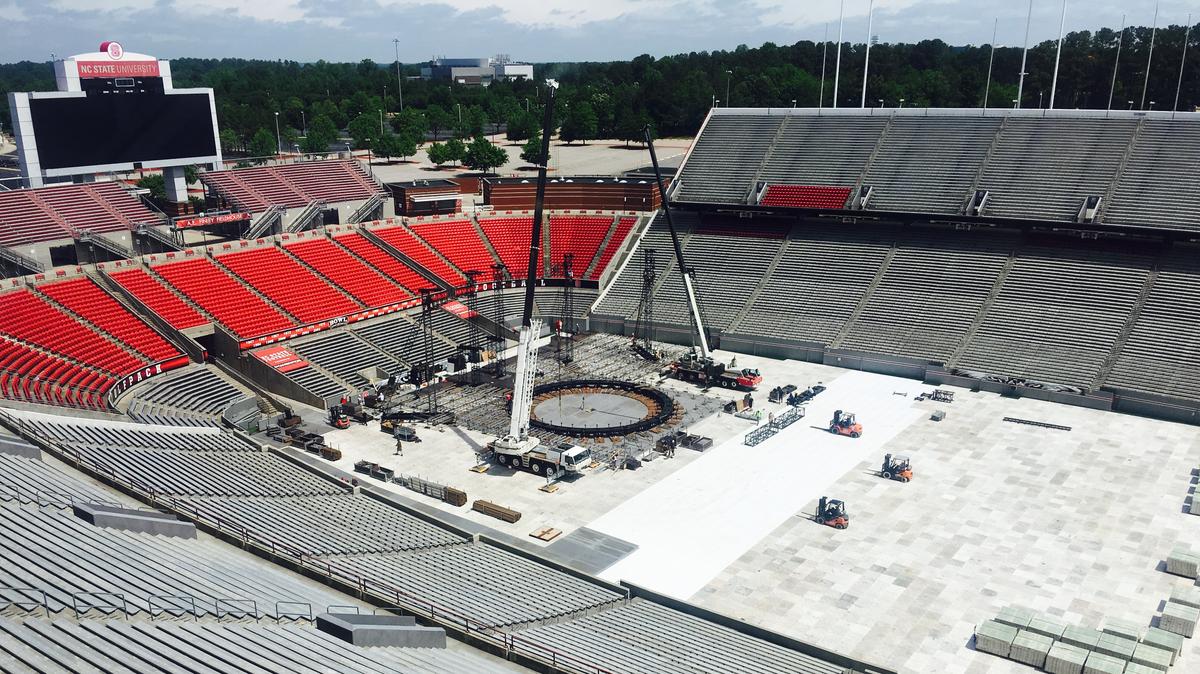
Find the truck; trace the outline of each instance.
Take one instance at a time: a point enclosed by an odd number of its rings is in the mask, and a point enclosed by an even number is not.
[[[723,388],[747,391],[754,391],[762,381],[761,373],[756,369],[745,368],[741,369],[728,369],[725,364],[708,357],[699,355],[689,351],[671,364],[671,375],[683,381],[692,382],[705,387],[718,386]]]
[[[552,477],[562,474],[580,474],[583,468],[591,463],[591,450],[568,442],[561,442],[553,446],[538,445],[526,451],[514,451],[501,442],[493,442],[488,445],[489,450],[500,465],[517,469],[526,470],[535,474]]]

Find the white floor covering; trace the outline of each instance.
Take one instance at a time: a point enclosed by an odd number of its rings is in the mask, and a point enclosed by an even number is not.
[[[754,448],[745,447],[740,436],[711,449],[697,460],[589,523],[587,527],[636,544],[639,549],[599,574],[608,581],[625,580],[684,600],[692,596],[723,570],[790,517],[811,515],[813,503],[826,493],[827,487],[857,464],[877,453],[882,459],[882,445],[925,413],[910,404],[915,396],[932,388],[915,381],[860,372],[846,372],[826,384],[828,388],[807,406],[807,417]],[[835,436],[825,430],[835,408],[856,413],[865,430],[859,439]],[[765,403],[767,391],[760,391],[756,399]],[[775,405],[765,405],[763,411],[784,409]]]

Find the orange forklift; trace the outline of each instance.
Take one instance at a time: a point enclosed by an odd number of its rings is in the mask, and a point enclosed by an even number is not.
[[[863,429],[861,424],[856,421],[856,415],[853,413],[847,413],[840,410],[836,410],[828,428],[829,432],[834,434],[856,438],[860,437]]]
[[[814,521],[818,523],[838,529],[845,529],[849,526],[850,517],[846,510],[845,504],[842,500],[832,499],[822,496],[819,501],[817,512]]]
[[[911,462],[908,456],[889,454],[885,454],[880,472],[881,476],[886,479],[896,480],[905,483],[909,482],[913,476],[913,472],[911,468]]]

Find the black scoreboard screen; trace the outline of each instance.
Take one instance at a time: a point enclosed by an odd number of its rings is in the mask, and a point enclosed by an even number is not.
[[[40,164],[45,170],[173,160],[217,155],[209,93],[164,93],[160,90],[128,90],[118,81],[114,87],[105,91],[92,90],[80,97],[30,97],[30,111]]]

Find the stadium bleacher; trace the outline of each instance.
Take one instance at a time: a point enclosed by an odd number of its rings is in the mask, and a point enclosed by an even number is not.
[[[257,213],[265,211],[272,206],[291,208],[303,207],[314,201],[337,203],[365,200],[383,191],[354,160],[331,160],[205,172],[201,173],[199,180],[240,210]]]
[[[749,116],[712,115],[709,119],[693,147],[675,181],[679,186],[675,199],[681,201],[745,204],[762,163],[782,123],[784,117],[763,115]]]
[[[407,290],[416,297],[422,289],[432,287],[433,283],[411,267],[395,257],[358,232],[337,236],[336,241]],[[373,231],[382,239],[392,245],[418,263],[424,265],[430,261],[413,256],[407,249],[399,246],[393,239],[402,240],[403,236],[395,236],[401,233],[402,228]],[[437,273],[433,268],[426,266],[430,271]]]
[[[572,273],[575,278],[583,278],[594,260],[602,242],[613,224],[613,217],[583,216],[552,216],[550,218],[549,242],[551,275],[561,267],[564,255],[568,253],[573,255]]]
[[[144,268],[136,267],[123,270],[111,272],[109,276],[149,308],[175,328],[182,330],[207,324],[209,320],[193,307],[182,297],[174,293],[154,278]]]
[[[199,674],[262,674],[266,672],[404,672],[410,674],[490,674],[513,671],[470,651],[433,648],[358,647],[316,628],[302,625],[189,623],[110,620],[39,619],[0,619],[0,635],[14,652],[12,666],[20,670],[56,674],[83,671],[101,671],[129,674],[136,672],[171,674],[184,671]]]
[[[770,184],[766,187],[765,192],[759,203],[764,206],[776,206],[796,208],[829,209],[839,209],[844,208],[852,190],[846,187],[827,186]]]
[[[412,231],[433,249],[445,256],[455,267],[462,271],[478,270],[484,272],[485,278],[490,278],[490,269],[497,262],[483,243],[470,220],[443,220],[437,221],[411,223]],[[394,239],[403,242],[407,235],[403,233],[392,233],[392,230],[385,229],[377,232],[395,246]]]
[[[259,298],[237,279],[216,265],[207,257],[157,265],[153,270],[185,296],[194,302],[240,337],[251,337],[280,331],[295,326],[296,322]]]
[[[620,216],[618,220],[616,229],[604,247],[593,269],[587,278],[594,280],[600,279],[610,263],[620,249],[639,220],[636,216]]]
[[[116,181],[50,186],[41,188],[0,191],[0,247],[73,238],[82,232],[105,233],[132,229],[138,223],[160,223],[162,218],[146,207]]]
[[[352,295],[367,307],[376,307],[398,302],[411,297],[409,293],[344,249],[326,237],[314,237],[284,245],[284,249],[320,273],[331,282]]]
[[[128,413],[131,418],[148,423],[175,425],[219,425],[222,412],[234,403],[247,398],[249,394],[208,367],[195,367],[152,380],[141,386],[131,390]]]
[[[1193,231],[1200,227],[1200,201],[1174,177],[1200,173],[1200,123],[1191,117],[1174,119],[1145,119],[1139,129],[1122,172],[1103,215],[1103,221],[1110,224],[1150,225],[1161,228],[1175,228]]]
[[[391,374],[402,369],[400,363],[390,356],[373,348],[350,331],[337,331],[324,333],[291,343],[291,347],[310,363],[314,363],[337,376],[341,380],[356,388],[364,387],[377,378],[360,374],[365,370],[379,368]]]
[[[479,225],[502,263],[507,267],[509,275],[514,278],[526,278],[528,270],[528,260],[531,237],[532,215],[526,217],[500,217],[478,218]]]
[[[219,255],[214,260],[229,269],[266,297],[305,324],[354,313],[364,307],[316,275],[276,246],[265,246],[249,250]]]
[[[160,361],[179,356],[179,351],[138,317],[118,302],[88,277],[78,277],[71,279],[36,286],[36,291],[48,297],[106,333],[145,356],[152,362]]]

